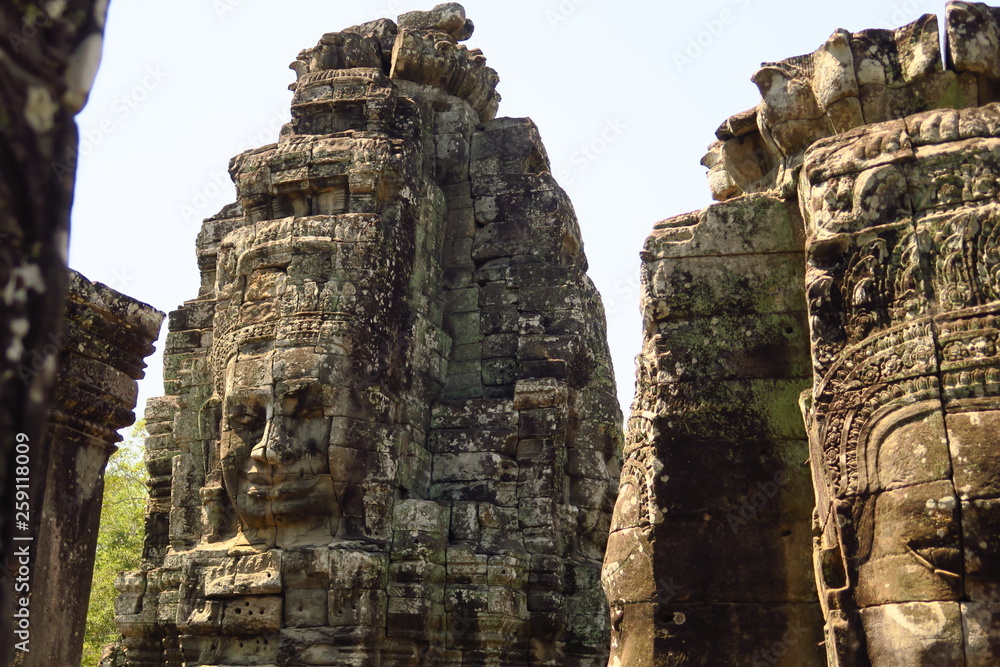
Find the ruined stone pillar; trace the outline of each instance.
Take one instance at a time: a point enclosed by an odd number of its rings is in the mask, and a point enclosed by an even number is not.
[[[802,223],[795,202],[756,193],[658,223],[643,249],[642,300],[645,341],[637,362],[637,392],[629,422],[620,488],[604,566],[604,584],[612,611],[611,665],[615,667],[742,664],[819,665],[820,616],[812,580],[810,544],[812,493],[806,460],[808,448],[797,403],[800,391],[809,384],[808,332],[803,291]]]
[[[608,615],[598,579],[614,496],[621,431],[599,297],[589,278],[573,207],[553,179],[537,128],[527,119],[496,119],[498,78],[481,53],[459,44],[473,33],[461,5],[449,4],[328,34],[296,59],[292,117],[276,143],[240,154],[230,163],[239,201],[205,222],[197,243],[202,279],[200,295],[171,314],[165,361],[165,396],[149,404],[146,460],[151,476],[143,569],[120,577],[118,608],[125,664],[134,667],[194,665],[596,665],[606,663]]]
[[[30,551],[33,557],[30,581],[30,637],[25,652],[18,651],[14,665],[29,667],[80,664],[102,503],[105,465],[121,439],[118,430],[134,423],[138,380],[144,376],[144,358],[151,354],[164,314],[98,283],[93,283],[71,270],[65,321],[59,341],[61,350],[54,405],[50,411],[46,442],[51,458],[59,463],[36,473],[44,477],[37,488],[44,489],[43,500],[32,507],[39,517],[33,540],[15,542],[16,547]],[[29,531],[15,531],[16,537]]]

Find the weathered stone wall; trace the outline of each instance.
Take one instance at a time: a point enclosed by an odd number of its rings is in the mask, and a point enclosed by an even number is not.
[[[638,363],[637,397],[629,424],[622,483],[603,577],[613,610],[612,665],[819,664],[817,606],[807,602],[805,574],[814,572],[825,629],[824,646],[828,665],[995,665],[1000,652],[994,519],[996,351],[995,216],[1000,10],[976,3],[952,2],[947,7],[947,53],[941,59],[937,17],[928,15],[899,30],[837,31],[816,53],[766,65],[752,77],[764,98],[758,106],[723,123],[705,161],[713,194],[722,204],[658,224],[643,253],[645,346]],[[812,558],[803,523],[810,504],[803,481],[804,434],[791,415],[797,389],[811,386],[802,396],[815,501]],[[752,619],[717,612],[728,602]],[[713,530],[727,511],[733,531]],[[736,505],[732,483],[750,487]],[[812,356],[811,381],[804,367],[806,349]]]
[[[165,395],[147,408],[147,463],[152,476],[143,570],[122,576],[118,611],[127,665],[292,664],[593,665],[606,663],[608,616],[598,579],[616,486],[621,429],[599,298],[588,277],[576,218],[564,191],[554,182],[536,127],[527,119],[496,119],[498,78],[480,53],[458,44],[473,32],[462,8],[454,3],[329,34],[292,64],[297,74],[291,120],[278,143],[237,156],[230,165],[240,200],[204,223],[197,245],[202,281],[199,297],[172,313],[165,360]]]
[[[802,221],[794,202],[758,193],[658,223],[643,250],[642,301],[645,343],[637,362],[637,393],[628,426],[621,485],[604,568],[604,584],[612,610],[612,665],[756,664],[819,665],[822,621],[813,584],[810,537],[813,497],[807,466],[808,448],[797,396],[810,383],[809,344],[804,294]]]

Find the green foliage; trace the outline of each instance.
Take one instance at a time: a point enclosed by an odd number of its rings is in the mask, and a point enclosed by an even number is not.
[[[137,569],[140,563],[143,537],[143,515],[147,496],[146,483],[148,476],[143,463],[143,442],[146,434],[144,420],[139,420],[132,428],[128,436],[110,460],[106,470],[104,496],[84,643],[82,666],[95,667],[100,660],[102,647],[120,636],[114,624],[114,600],[117,594],[113,582],[120,572]]]

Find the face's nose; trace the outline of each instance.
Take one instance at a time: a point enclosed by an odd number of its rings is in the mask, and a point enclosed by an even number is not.
[[[271,465],[272,463],[267,454],[267,443],[270,437],[270,432],[272,429],[272,421],[268,420],[265,424],[260,440],[253,446],[250,455],[251,459],[256,462],[263,465]]]
[[[324,414],[319,396],[313,396],[302,390],[281,392],[267,407],[266,417],[257,439],[249,452],[250,466],[280,468],[280,472],[288,474],[317,474],[328,471],[327,457],[330,434],[330,419]]]
[[[260,439],[252,449],[250,455],[253,460],[263,465],[273,466],[278,464],[287,463],[294,459],[294,455],[288,421],[287,419],[279,416],[272,416],[266,423]]]

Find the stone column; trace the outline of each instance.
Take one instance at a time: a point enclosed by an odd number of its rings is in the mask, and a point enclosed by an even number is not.
[[[743,664],[820,665],[820,615],[810,572],[812,493],[807,465],[808,447],[797,404],[798,395],[809,383],[809,345],[803,289],[802,222],[794,202],[757,193],[717,204],[699,212],[658,222],[642,253],[644,348],[637,360],[637,393],[629,420],[620,490],[604,565],[604,586],[612,608],[612,667]]]
[[[144,377],[145,359],[151,352],[165,314],[71,271],[54,405],[50,411],[46,439],[53,465],[42,472],[43,501],[33,509],[41,514],[34,541],[23,543],[35,550],[30,594],[31,632],[30,653],[19,653],[15,665],[27,667],[80,664],[102,503],[105,465],[121,439],[118,430],[133,423],[138,380]]]

